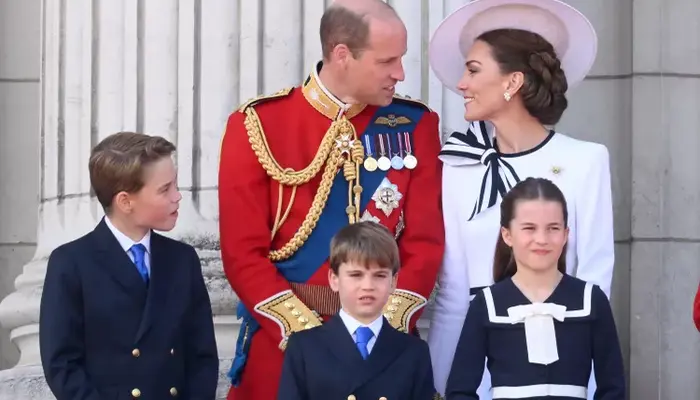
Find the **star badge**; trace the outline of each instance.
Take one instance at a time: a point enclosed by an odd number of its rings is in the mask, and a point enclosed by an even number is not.
[[[398,186],[396,184],[392,184],[386,177],[384,179],[373,195],[372,198],[379,210],[383,211],[386,216],[389,216],[395,209],[399,207],[399,203],[403,196],[398,190]]]
[[[340,149],[341,150],[341,154],[350,154],[351,151],[355,144],[355,140],[350,138],[350,135],[343,135],[340,139],[336,139],[336,147]]]

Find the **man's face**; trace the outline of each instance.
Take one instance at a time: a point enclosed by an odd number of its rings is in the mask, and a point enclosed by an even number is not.
[[[380,106],[385,106],[390,104],[395,93],[395,85],[405,79],[402,58],[406,52],[407,46],[407,32],[402,22],[397,19],[380,20],[372,18],[369,22],[369,37],[367,47],[354,58],[350,56],[346,68],[348,86],[355,90],[351,95],[358,103]]]

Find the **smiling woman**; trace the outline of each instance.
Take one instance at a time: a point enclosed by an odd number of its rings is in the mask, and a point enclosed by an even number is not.
[[[470,122],[467,132],[453,132],[443,147],[439,158],[443,161],[443,209],[446,234],[446,250],[442,265],[429,338],[437,390],[443,392],[471,299],[483,289],[493,284],[494,257],[502,217],[499,203],[520,182],[530,177],[550,179],[566,200],[568,207],[565,225],[569,229],[566,246],[561,257],[566,260],[566,273],[596,285],[609,296],[614,262],[613,220],[608,149],[601,144],[575,139],[553,129],[568,106],[567,92],[583,80],[595,58],[598,39],[590,23],[578,10],[556,0],[475,0],[455,11],[437,28],[430,44],[430,62],[434,72],[446,88],[458,93],[465,99],[465,119]],[[492,399],[492,380],[486,369],[479,392],[480,399]],[[529,253],[533,262],[551,257],[544,248]],[[595,390],[592,384],[583,396],[591,398]],[[512,231],[515,244],[518,236]]]

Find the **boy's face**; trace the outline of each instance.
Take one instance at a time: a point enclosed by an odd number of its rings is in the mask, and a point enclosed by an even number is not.
[[[333,271],[329,271],[329,280],[332,290],[338,292],[343,309],[349,314],[360,322],[368,324],[380,316],[383,308],[387,302],[396,285],[396,277],[389,268],[382,268],[374,263],[367,266],[352,262],[346,262],[339,266],[337,276]]]
[[[135,193],[127,194],[128,200],[128,217],[132,223],[139,227],[164,231],[172,230],[177,222],[179,203],[182,197],[177,187],[177,173],[172,157],[165,157],[144,168],[144,185],[141,190]]]

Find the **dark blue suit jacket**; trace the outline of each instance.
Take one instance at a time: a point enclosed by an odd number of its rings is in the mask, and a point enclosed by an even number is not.
[[[40,308],[40,352],[46,380],[57,400],[85,400],[130,399],[137,394],[146,399],[170,399],[174,398],[210,400],[215,398],[218,376],[218,359],[213,326],[211,305],[202,275],[199,259],[193,247],[151,232],[151,279],[147,287],[134,264],[107,226],[103,219],[92,232],[53,251],[49,259]]]
[[[382,398],[408,400],[432,400],[436,392],[434,387],[431,362],[427,343],[418,337],[400,332],[394,328],[385,320],[367,361],[363,360],[353,339],[340,317],[336,315],[321,326],[296,333],[291,335],[286,349],[278,395],[278,400],[336,400],[352,398],[359,400],[376,400]]]

